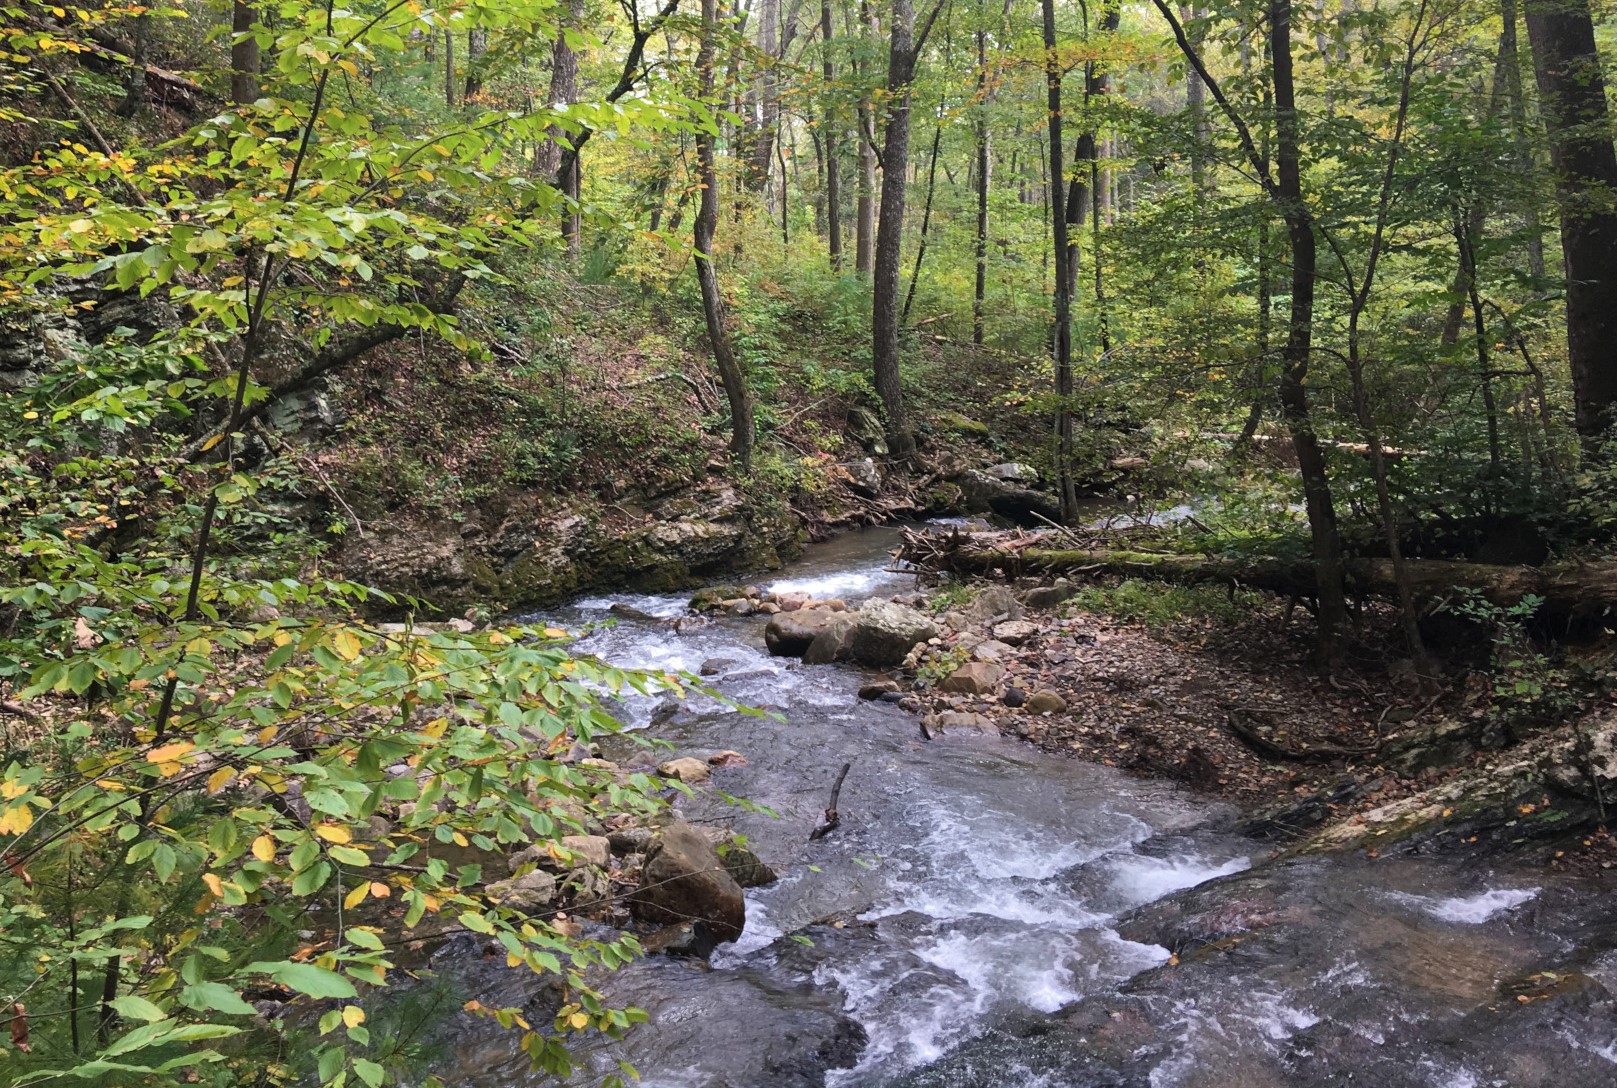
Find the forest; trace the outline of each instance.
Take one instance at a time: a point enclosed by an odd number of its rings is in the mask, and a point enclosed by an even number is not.
[[[0,1085],[623,1084],[722,1086],[1609,1086],[1617,1069],[1617,922],[1606,808],[1617,788],[1617,130],[1611,98],[1617,19],[1597,0],[357,0],[0,3]]]

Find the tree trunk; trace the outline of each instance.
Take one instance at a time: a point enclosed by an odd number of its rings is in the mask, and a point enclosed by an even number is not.
[[[1505,60],[1506,90],[1518,167],[1530,175],[1534,166],[1521,79],[1521,62],[1517,24],[1519,17],[1517,0],[1501,0],[1502,29],[1500,47]],[[1542,280],[1546,273],[1540,211],[1536,202],[1528,201],[1525,211],[1528,229],[1527,254],[1529,273],[1536,280]]]
[[[938,164],[946,100],[940,99],[937,120],[930,152],[922,221],[920,227],[916,254],[900,320],[901,325],[907,323],[918,285],[918,281],[926,252],[935,191],[935,180]]]
[[[1098,196],[1096,183],[1098,172],[1095,167],[1099,157],[1100,143],[1094,116],[1094,107],[1110,90],[1110,73],[1102,64],[1091,60],[1085,67],[1083,122],[1084,128],[1075,141],[1071,179],[1068,185],[1065,205],[1071,243],[1068,249],[1068,281],[1070,294],[1075,296],[1080,272],[1080,249],[1075,236],[1094,216]],[[1110,3],[1100,14],[1097,31],[1106,34],[1115,34],[1120,23],[1120,3]]]
[[[258,10],[250,4],[235,0],[232,11],[232,25],[233,39],[231,49],[231,101],[237,105],[252,104],[259,95],[260,50],[256,37],[252,36],[251,31],[259,16]]]
[[[1041,0],[1049,148],[1049,220],[1052,226],[1055,274],[1051,344],[1057,403],[1056,409],[1057,471],[1062,520],[1071,521],[1077,512],[1076,488],[1072,470],[1073,447],[1071,317],[1072,273],[1063,152],[1062,64],[1056,49],[1057,43],[1054,0]]]
[[[855,268],[857,272],[867,277],[871,274],[875,234],[876,155],[874,145],[873,99],[867,94],[857,107],[861,132],[859,142],[859,174],[856,207],[856,245]],[[876,17],[870,9],[868,0],[860,0],[860,14],[864,37],[874,40],[876,34]]]
[[[568,134],[557,126],[548,128],[537,171],[540,177],[554,180],[568,202],[563,214],[560,231],[568,259],[576,262],[580,253],[581,231],[581,210],[577,204],[581,191],[581,168],[577,155],[568,157],[571,166],[563,176],[558,176],[563,163],[562,142],[568,140]],[[577,98],[577,81],[578,63],[576,54],[567,43],[562,26],[558,26],[552,48],[552,71],[548,101],[554,106],[571,105]],[[569,0],[566,27],[577,27],[584,18],[584,0]]]
[[[883,144],[881,201],[873,268],[872,328],[874,383],[884,407],[889,446],[895,456],[906,457],[914,452],[914,443],[904,402],[899,365],[899,291],[910,139],[911,86],[920,45],[924,44],[925,30],[917,44],[912,0],[894,0],[889,54],[887,120]],[[928,19],[927,32],[939,9],[935,7]]]
[[[758,125],[751,144],[745,179],[746,188],[755,194],[763,192],[768,181],[774,157],[780,110],[777,65],[780,59],[780,0],[760,0],[757,46],[762,58],[758,97]]]
[[[133,117],[145,102],[147,77],[147,54],[149,46],[151,20],[149,10],[143,9],[134,21],[131,62],[125,73],[125,96],[115,111],[118,116]]]
[[[1290,433],[1300,469],[1318,584],[1320,649],[1323,662],[1333,666],[1339,655],[1341,633],[1347,619],[1341,547],[1324,454],[1314,430],[1306,382],[1311,355],[1317,254],[1313,220],[1302,196],[1299,113],[1296,103],[1291,46],[1291,0],[1271,0],[1269,24],[1275,108],[1276,166],[1275,198],[1286,224],[1292,252],[1291,305],[1278,389],[1281,412]]]
[[[1617,156],[1614,152],[1604,84],[1588,0],[1526,0],[1524,6],[1538,87],[1561,201],[1561,235],[1565,270],[1568,356],[1574,389],[1576,426],[1591,448],[1612,426],[1617,405],[1617,361],[1612,350],[1617,341],[1617,211],[1611,202],[1617,190]]]
[[[841,178],[838,133],[840,121],[828,103],[825,112],[824,138],[825,188],[825,220],[829,261],[833,271],[840,273],[843,267],[841,220]],[[835,85],[835,60],[832,48],[833,33],[831,0],[821,0],[820,13],[823,57],[822,72],[827,89]]]
[[[749,468],[753,444],[753,404],[746,380],[733,351],[725,321],[723,303],[712,258],[712,244],[718,218],[718,194],[715,160],[715,135],[709,128],[699,127],[696,134],[697,168],[701,192],[694,230],[695,265],[713,357],[730,406],[732,429],[731,451],[735,460],[744,469]],[[697,59],[701,101],[711,101],[715,89],[713,36],[717,25],[716,0],[702,0],[702,36]]]
[[[444,32],[445,48],[444,90],[446,106],[452,108],[456,105],[455,54],[453,32],[447,27]]]
[[[480,61],[487,47],[487,29],[474,26],[467,31],[467,66],[464,89],[463,102],[470,103],[481,91],[483,82]]]
[[[976,98],[979,109],[983,111],[975,127],[975,158],[976,218],[974,243],[975,273],[973,304],[973,345],[980,347],[985,343],[985,323],[984,312],[987,276],[987,256],[990,222],[989,214],[992,172],[991,133],[987,112],[991,96],[987,65],[986,29],[977,29],[976,34],[978,65]]]

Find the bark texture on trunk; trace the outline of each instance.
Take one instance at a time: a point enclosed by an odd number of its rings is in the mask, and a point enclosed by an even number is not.
[[[841,177],[838,127],[841,121],[827,107],[824,130],[825,214],[828,254],[832,271],[841,272],[843,264],[841,220]],[[821,0],[820,15],[823,57],[822,71],[826,87],[835,86],[836,70],[832,44],[834,36],[832,20],[832,6],[830,0]]]
[[[1074,518],[1077,508],[1076,486],[1072,471],[1073,441],[1073,420],[1070,400],[1073,388],[1070,310],[1071,306],[1073,261],[1071,251],[1063,154],[1062,64],[1056,49],[1057,42],[1054,0],[1042,0],[1042,23],[1049,143],[1049,214],[1052,227],[1055,273],[1051,343],[1057,404],[1055,424],[1057,451],[1057,476],[1063,521]]]
[[[1568,356],[1574,388],[1576,422],[1579,433],[1591,443],[1602,437],[1617,419],[1617,219],[1617,163],[1603,77],[1588,0],[1529,0],[1523,5],[1561,205],[1561,233],[1566,286]]]
[[[876,154],[873,142],[875,138],[872,99],[867,95],[859,104],[858,115],[860,128],[859,149],[859,173],[856,206],[856,243],[855,268],[857,272],[868,277],[872,270],[876,223],[875,216],[876,184]],[[860,11],[862,33],[870,40],[874,40],[877,34],[876,17],[869,7],[868,0],[861,0]]]
[[[257,40],[249,34],[258,19],[258,10],[254,6],[237,0],[232,7],[232,32],[235,37],[231,49],[231,101],[238,105],[250,104],[257,99],[259,90],[260,52]]]

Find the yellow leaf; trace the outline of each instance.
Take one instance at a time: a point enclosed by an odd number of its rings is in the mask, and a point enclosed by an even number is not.
[[[12,800],[26,792],[28,787],[19,781],[9,780],[0,785],[0,796],[7,800]]]
[[[225,765],[215,771],[207,778],[206,789],[209,794],[215,794],[225,787],[233,778],[235,774],[234,768]]]
[[[28,829],[33,823],[33,817],[30,809],[25,803],[14,807],[7,808],[0,817],[0,834],[20,835]]]
[[[542,635],[547,638],[558,639],[569,637],[567,630],[554,627],[547,627],[542,630]]]
[[[585,1027],[589,1024],[590,1018],[587,1013],[580,1011],[572,1015],[569,1019],[570,1025],[575,1029],[581,1029]]]
[[[274,738],[278,732],[278,726],[271,725],[266,727],[259,732],[257,736],[257,743],[261,746],[267,746]]]
[[[369,885],[365,883],[360,883],[345,896],[343,903],[344,909],[350,909],[356,906],[365,899],[369,891]]]
[[[161,746],[150,751],[146,757],[149,762],[156,763],[167,763],[175,761],[192,751],[196,747],[192,742],[182,741]]]
[[[254,857],[263,862],[269,862],[274,859],[276,851],[275,840],[268,834],[258,836],[252,844],[251,851]]]
[[[217,874],[209,873],[204,873],[201,878],[204,883],[212,894],[216,896],[223,896],[223,883],[221,879]]]
[[[314,828],[315,834],[326,841],[336,844],[345,844],[352,841],[352,834],[349,828],[336,824],[327,823],[318,825]]]
[[[220,443],[225,437],[225,433],[219,433],[210,437],[206,440],[201,448],[201,452],[206,452],[210,450]]]
[[[332,641],[333,648],[344,660],[353,661],[358,657],[362,649],[359,639],[351,630],[345,628],[338,631]]]
[[[342,1010],[342,1021],[346,1027],[352,1028],[364,1022],[366,1017],[363,1009],[355,1005],[349,1005]]]
[[[440,717],[428,723],[422,730],[423,734],[431,738],[436,739],[442,737],[447,728],[448,722],[447,718]]]

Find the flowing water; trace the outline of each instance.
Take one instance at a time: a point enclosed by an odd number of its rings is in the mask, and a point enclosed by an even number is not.
[[[760,616],[681,625],[629,619],[589,636],[582,648],[625,666],[696,670],[708,661],[726,695],[776,713],[754,717],[712,705],[635,701],[624,712],[678,755],[736,748],[750,763],[716,771],[713,786],[768,806],[775,815],[737,810],[707,796],[682,804],[687,818],[742,830],[782,879],[749,893],[746,934],[703,962],[647,957],[606,980],[609,997],[647,1009],[652,1019],[623,1039],[581,1045],[587,1085],[628,1060],[651,1088],[761,1088],[777,1086],[1171,1086],[1370,1085],[1379,1088],[1617,1084],[1617,926],[1588,887],[1530,872],[1482,871],[1433,860],[1304,859],[1264,865],[1268,849],[1231,832],[1232,812],[1175,788],[990,737],[922,740],[914,718],[893,706],[856,699],[862,673],[847,666],[807,666],[766,655]],[[823,545],[765,585],[854,600],[906,590],[906,578],[883,571],[895,533],[871,529]],[[493,1086],[546,1083],[501,1034],[457,1018],[451,1083]],[[607,619],[613,603],[665,618],[685,613],[685,597],[623,594],[580,601],[556,618],[574,625]],[[852,763],[841,797],[842,828],[819,842],[808,841],[842,763]],[[513,1005],[530,998],[520,977],[478,983]],[[470,972],[467,949],[455,944],[437,956],[438,968]]]

